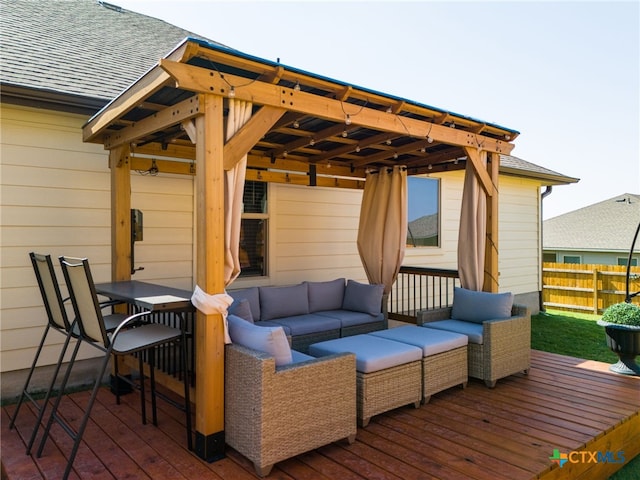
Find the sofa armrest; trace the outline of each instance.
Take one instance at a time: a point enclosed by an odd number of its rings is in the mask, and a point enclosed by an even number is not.
[[[274,358],[267,354],[233,344],[225,346],[225,433],[228,443],[256,463],[262,465],[271,464],[280,460],[328,444],[341,438],[354,437],[357,431],[356,408],[356,370],[355,355],[351,353],[338,354],[276,368]]]
[[[492,379],[501,378],[516,371],[529,369],[530,363],[531,335],[531,317],[528,308],[520,305],[514,306],[512,312],[517,314],[507,319],[491,320],[483,322],[483,333],[486,368],[491,368],[488,376]]]
[[[429,310],[422,310],[417,313],[417,325],[422,325],[426,323],[437,321],[450,319],[451,315],[452,307],[445,307],[441,308]]]

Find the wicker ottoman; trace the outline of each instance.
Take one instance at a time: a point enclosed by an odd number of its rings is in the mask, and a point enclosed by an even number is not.
[[[415,326],[405,326],[369,333],[371,335],[420,347],[423,353],[422,364],[422,398],[424,403],[428,402],[431,395],[456,385],[461,385],[465,389],[468,379],[467,348],[468,339],[466,335]]]
[[[318,343],[309,346],[309,354],[316,357],[345,352],[353,352],[356,356],[357,413],[360,426],[367,427],[370,417],[412,403],[418,409],[422,396],[422,350],[414,346],[367,334],[362,334]]]

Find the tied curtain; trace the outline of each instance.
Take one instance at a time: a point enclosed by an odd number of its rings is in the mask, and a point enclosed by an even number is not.
[[[384,284],[384,294],[389,293],[403,262],[406,244],[407,224],[407,177],[406,168],[402,166],[395,166],[391,169],[383,169],[376,173],[368,172],[366,178],[361,207],[357,244],[359,253],[368,279],[371,284]]]
[[[224,206],[225,222],[224,232],[225,236],[225,266],[224,273],[226,286],[230,285],[240,274],[239,247],[241,228],[241,218],[243,206],[243,199],[247,160],[246,153],[231,170],[225,170],[225,202]],[[250,119],[252,111],[252,103],[240,100],[230,99],[225,141],[229,141],[238,130]]]
[[[480,184],[471,161],[467,160],[465,172],[464,187],[462,199],[458,245],[458,267],[461,286],[466,289],[478,291],[482,291],[484,279],[487,210],[486,195]],[[486,152],[481,157],[482,163],[486,168]]]

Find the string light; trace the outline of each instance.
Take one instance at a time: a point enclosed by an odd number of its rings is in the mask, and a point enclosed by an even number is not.
[[[287,158],[288,154],[288,151],[285,150],[283,153],[283,158]]]
[[[433,168],[432,164],[429,164],[427,168],[429,169],[427,170],[432,170]]]
[[[357,145],[355,151],[357,153],[361,152],[360,151],[360,149],[359,145]]]
[[[427,136],[427,139],[426,137],[428,143],[431,143],[429,144],[433,143],[433,138],[429,136]]]
[[[392,113],[392,108],[393,107],[389,106],[386,111],[388,113]]]
[[[387,139],[385,143],[387,144],[385,145],[391,145],[391,143],[392,143],[390,139]]]
[[[421,153],[426,153],[426,148],[424,147],[423,146],[420,150]]]
[[[349,114],[346,114],[345,120],[345,124],[347,125],[351,125],[352,121],[351,122],[351,118]]]
[[[229,98],[233,98],[237,95],[236,94],[234,86],[231,86],[229,91],[228,96]]]
[[[345,138],[349,135],[348,134],[347,130],[344,130],[342,134],[342,137]]]
[[[300,125],[298,121],[299,120],[295,120],[293,124],[293,127],[296,129],[298,129]]]
[[[314,146],[315,145],[315,141],[314,138],[311,138],[309,144],[310,146]]]
[[[293,89],[295,90],[293,91],[300,91],[301,89],[299,82],[300,81],[296,81],[296,84]]]
[[[397,152],[394,152],[393,157],[394,159],[398,159],[398,155]]]

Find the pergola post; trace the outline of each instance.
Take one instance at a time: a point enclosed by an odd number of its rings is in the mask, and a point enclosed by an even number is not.
[[[209,294],[224,293],[224,181],[223,158],[224,139],[223,134],[223,97],[214,95],[201,95],[200,100],[200,112],[205,114],[196,118],[196,178],[195,182],[196,210],[196,283]],[[214,461],[224,456],[224,337],[223,320],[220,314],[206,315],[197,310],[195,332],[196,375],[195,396],[196,415],[195,422],[196,434],[195,449],[198,456],[208,461]]]
[[[130,240],[131,230],[131,182],[130,153],[126,145],[109,150],[109,161],[111,184],[111,255],[112,281],[118,281],[131,280],[131,244]]]
[[[485,275],[483,289],[484,291],[497,293],[499,288],[498,247],[498,215],[499,211],[498,202],[498,197],[499,161],[500,156],[495,153],[487,153],[488,158],[487,169],[491,177],[491,181],[494,187],[493,194],[487,198],[487,214],[486,235],[485,258]]]

